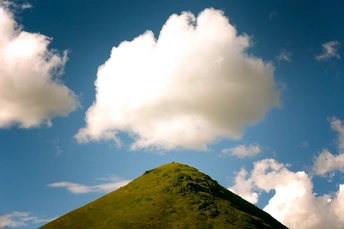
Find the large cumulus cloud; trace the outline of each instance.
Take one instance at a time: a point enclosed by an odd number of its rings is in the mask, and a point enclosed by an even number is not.
[[[235,183],[229,190],[233,191],[252,203],[257,203],[260,195],[263,191],[268,192],[272,190],[276,193],[274,195],[263,209],[290,228],[321,229],[325,228],[338,229],[342,229],[344,222],[344,184],[340,184],[337,192],[320,195],[314,194],[313,187],[312,177],[303,171],[294,172],[288,169],[287,165],[280,163],[273,159],[265,159],[260,161],[255,162],[253,170],[249,173],[243,168],[236,174]],[[341,120],[333,116],[329,120],[332,129],[339,133],[336,144],[339,155],[333,155],[325,148],[315,159],[312,173],[322,176],[331,175],[336,172],[344,172],[344,159],[343,155],[344,145],[344,127]]]
[[[310,229],[322,229],[324,228],[339,229],[343,228],[344,220],[344,184],[339,185],[338,191],[332,195],[328,194],[317,196],[313,191],[313,184],[310,176],[303,171],[296,172],[290,171],[286,165],[279,163],[273,159],[266,159],[254,163],[254,167],[250,174],[244,169],[239,172],[235,179],[235,185],[228,189],[240,195],[247,200],[253,203],[257,203],[261,192],[263,191],[268,192],[272,190],[275,192],[274,196],[270,199],[264,210],[291,229],[297,228]]]
[[[221,11],[207,8],[196,17],[191,12],[184,12],[180,15],[172,15],[166,22],[156,40],[152,32],[148,31],[131,41],[125,41],[112,49],[110,58],[98,69],[97,78],[95,82],[96,92],[96,99],[86,114],[86,126],[77,132],[76,139],[80,142],[104,140],[115,140],[119,144],[118,131],[128,132],[134,139],[131,149],[150,148],[172,149],[177,148],[206,149],[207,144],[220,137],[226,138],[237,139],[242,136],[245,126],[252,125],[260,121],[269,109],[280,105],[280,90],[274,78],[274,67],[269,63],[265,63],[261,59],[247,54],[246,50],[251,46],[250,37],[245,34],[240,36]]]
[[[52,117],[59,116],[65,116],[77,108],[78,104],[76,95],[60,81],[59,76],[63,73],[63,69],[67,59],[67,52],[60,56],[56,51],[47,49],[51,39],[39,33],[32,33],[24,31],[21,26],[16,23],[14,16],[2,1],[0,3],[0,128],[6,128],[15,125],[25,128],[35,127],[43,123],[50,125]]]

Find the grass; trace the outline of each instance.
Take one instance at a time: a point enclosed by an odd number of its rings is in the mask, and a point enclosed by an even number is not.
[[[185,229],[190,228],[205,229],[212,228],[216,229],[227,228],[257,228],[261,229],[266,228],[287,228],[271,216],[260,209],[224,188],[208,176],[189,166],[178,163],[170,163],[148,171],[127,185],[61,217],[41,227],[41,229],[66,228],[80,229],[93,228],[138,228],[142,229],[167,228],[178,228]]]

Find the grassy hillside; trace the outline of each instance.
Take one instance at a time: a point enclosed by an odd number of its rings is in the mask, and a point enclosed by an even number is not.
[[[224,188],[208,176],[189,166],[177,163],[170,163],[146,172],[141,176],[127,185],[96,200],[57,219],[41,227],[41,229],[64,228],[82,229],[91,228],[138,228],[143,229],[164,228],[195,228],[199,229],[212,228],[216,229],[227,228],[255,228],[259,229],[268,228],[287,228],[280,223],[268,214]]]

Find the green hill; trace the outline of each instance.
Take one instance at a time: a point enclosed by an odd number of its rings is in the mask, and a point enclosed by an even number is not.
[[[172,228],[195,228],[199,229],[212,228],[216,229],[227,228],[250,228],[255,229],[272,228],[276,229],[283,228],[287,228],[272,217],[267,213],[221,186],[207,175],[203,174],[193,167],[178,163],[170,163],[148,171],[125,186],[104,196],[49,223],[41,227],[41,229],[64,228],[78,229],[95,228],[130,228],[151,229],[155,228],[159,229]]]

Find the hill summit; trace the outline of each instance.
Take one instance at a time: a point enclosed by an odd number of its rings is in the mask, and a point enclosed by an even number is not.
[[[221,186],[207,175],[190,166],[178,163],[170,163],[148,171],[127,185],[100,198],[82,207],[70,212],[41,227],[41,229],[60,228],[71,228],[75,229],[80,228],[84,229],[89,228],[138,228],[142,229],[189,228],[205,229],[212,228],[216,229],[227,228],[241,228],[262,229],[266,228],[283,229],[287,228],[267,213]]]

